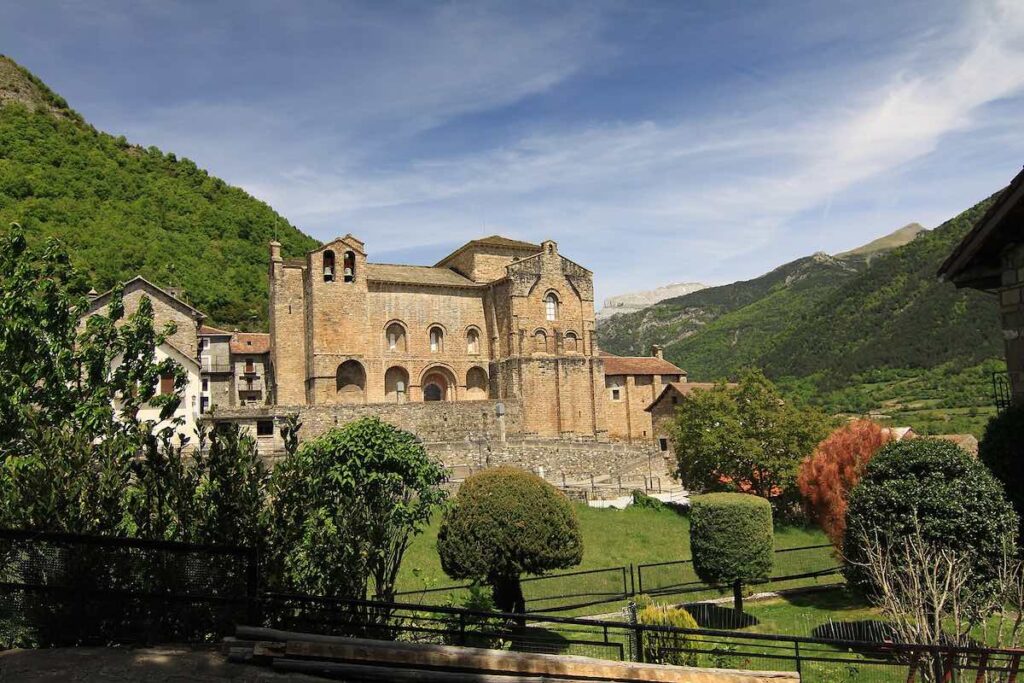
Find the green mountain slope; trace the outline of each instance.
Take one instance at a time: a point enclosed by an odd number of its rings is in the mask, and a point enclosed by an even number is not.
[[[728,285],[665,301],[637,313],[614,318],[598,328],[599,343],[612,353],[641,353],[650,343],[664,343],[666,357],[687,370],[692,380],[705,381],[734,376],[743,365],[759,366],[794,392],[835,411],[874,413],[907,423],[924,432],[979,431],[991,409],[990,377],[1002,355],[995,298],[972,290],[960,290],[938,281],[935,274],[941,262],[993,201],[991,197],[929,232],[909,226],[900,230],[902,246],[892,249],[860,249],[839,257],[819,255],[795,261],[754,280]],[[885,238],[866,246],[879,247]]]
[[[839,384],[851,375],[879,368],[909,368],[930,369],[949,363],[961,369],[1004,354],[999,331],[996,298],[974,290],[959,290],[935,277],[940,264],[971,227],[984,213],[995,198],[988,198],[908,245],[876,259],[858,276],[822,300],[814,314],[799,320],[760,358],[768,371],[776,376],[821,374],[830,384]]]
[[[117,282],[139,274],[160,285],[181,287],[192,304],[210,314],[213,323],[257,330],[265,325],[267,298],[267,243],[276,237],[282,244],[285,255],[297,256],[316,246],[316,241],[300,232],[264,203],[200,169],[194,162],[152,147],[144,148],[94,129],[38,79],[11,60],[0,55],[0,226],[13,221],[22,222],[34,240],[54,235],[66,243],[77,266],[89,275],[91,285],[101,292]]]
[[[622,355],[646,354],[653,342],[674,349],[685,340],[700,332],[700,338],[708,338],[707,353],[687,354],[685,366],[692,376],[724,376],[735,364],[733,357],[747,357],[759,351],[760,341],[779,331],[780,318],[774,311],[803,309],[866,267],[866,259],[855,257],[841,259],[818,253],[786,264],[758,278],[706,289],[663,301],[635,313],[617,315],[600,323],[597,329],[602,349]],[[723,348],[730,349],[730,354],[722,353]]]

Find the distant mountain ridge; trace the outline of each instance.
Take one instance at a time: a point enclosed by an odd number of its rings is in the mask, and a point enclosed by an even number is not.
[[[909,243],[927,231],[924,227],[915,222],[904,226],[890,233],[851,250],[837,254],[836,257],[861,256],[869,256],[887,252]]]
[[[157,149],[130,144],[126,139],[97,131],[41,80],[9,58],[0,55],[0,227],[16,221],[24,225],[31,240],[54,236],[66,244],[74,263],[99,292],[139,274],[160,286],[181,288],[189,302],[210,315],[212,324],[258,330],[266,325],[268,241],[277,238],[286,255],[298,256],[318,245],[266,204],[200,169],[194,162]]]
[[[673,283],[651,290],[628,293],[611,297],[605,299],[601,309],[596,312],[595,316],[598,321],[623,313],[635,312],[666,299],[682,296],[708,287],[702,283],[688,282],[686,283]]]

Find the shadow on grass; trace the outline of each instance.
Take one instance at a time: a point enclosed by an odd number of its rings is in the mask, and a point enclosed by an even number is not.
[[[571,646],[569,639],[563,634],[547,628],[529,627],[517,630],[508,637],[510,649],[514,651],[539,653],[562,654],[568,651]]]
[[[870,620],[846,621],[829,621],[816,627],[812,631],[813,637],[831,640],[838,640],[877,643],[892,642],[895,638],[895,634],[891,625],[879,620],[868,619]]]
[[[684,607],[690,613],[701,628],[729,630],[745,628],[756,625],[760,622],[755,617],[748,613],[737,614],[734,609],[711,603],[694,603]]]

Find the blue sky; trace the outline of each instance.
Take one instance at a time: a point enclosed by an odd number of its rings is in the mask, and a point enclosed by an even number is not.
[[[599,2],[214,2],[0,1],[0,49],[39,75],[98,128],[184,156],[271,204],[299,228],[322,240],[351,231],[365,240],[373,261],[431,263],[464,240],[495,232],[526,240],[557,239],[563,253],[595,271],[598,298],[681,280],[720,283],[753,276],[813,251],[840,252],[915,220],[931,228],[1004,185],[1024,164],[1024,3],[1019,0],[884,2]]]

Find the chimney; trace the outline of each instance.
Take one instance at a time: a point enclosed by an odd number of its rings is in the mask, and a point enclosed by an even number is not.
[[[282,262],[281,253],[281,244],[276,240],[270,242],[270,256],[271,262]]]
[[[651,345],[651,356],[659,359],[663,359],[663,346],[658,344]]]

